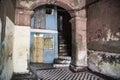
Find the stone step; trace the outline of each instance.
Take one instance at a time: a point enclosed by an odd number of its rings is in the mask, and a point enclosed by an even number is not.
[[[66,44],[61,44],[58,46],[69,46]]]
[[[63,54],[63,52],[59,52],[59,56],[68,56],[68,53],[64,52]]]
[[[54,60],[54,63],[58,63],[59,65],[59,63],[64,64],[70,64],[71,60],[63,59],[58,58]]]
[[[68,67],[69,67],[70,64],[53,64],[53,67],[57,68]]]
[[[59,47],[59,49],[67,49],[67,47]]]
[[[68,44],[68,42],[66,41],[59,41],[59,44]]]
[[[58,56],[58,58],[63,59],[70,60],[71,62],[71,57],[69,56]]]
[[[65,49],[61,49],[58,51],[62,53],[66,52],[67,54],[67,50]]]

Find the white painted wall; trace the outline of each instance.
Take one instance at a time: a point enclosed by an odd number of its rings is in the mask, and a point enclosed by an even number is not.
[[[27,61],[29,57],[29,52],[30,54],[29,50],[30,52],[29,48],[30,50],[30,27],[28,26],[19,26],[15,25],[14,39],[13,54],[13,60],[14,72],[17,73],[26,73],[29,71],[27,70],[28,66]]]

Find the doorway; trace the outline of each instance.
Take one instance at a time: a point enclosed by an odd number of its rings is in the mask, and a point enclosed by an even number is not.
[[[36,63],[53,63],[55,58],[58,58],[58,56],[71,56],[72,44],[71,46],[72,40],[71,29],[71,25],[69,21],[71,17],[70,16],[68,12],[64,9],[60,7],[53,5],[42,5],[44,6],[40,6],[34,9],[34,14],[31,20],[31,28],[30,49],[30,61]]]

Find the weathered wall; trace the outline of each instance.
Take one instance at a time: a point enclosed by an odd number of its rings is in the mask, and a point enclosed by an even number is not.
[[[16,10],[16,17],[15,24],[19,25],[30,26],[30,14],[33,13],[33,9],[34,9],[39,6],[49,4],[51,4],[59,6],[67,10],[71,10],[67,12],[71,15],[72,19],[70,21],[72,25],[72,37],[73,35],[72,44],[72,50],[73,48],[72,55],[72,66],[73,64],[76,68],[76,66],[80,66],[80,68],[86,67],[87,65],[87,57],[86,36],[86,10],[84,6],[85,6],[85,0],[56,0],[58,1],[54,0],[38,0],[32,1],[32,0],[27,2],[23,0],[19,0],[17,1]],[[81,9],[82,7],[82,11]],[[30,12],[32,13],[29,13]]]
[[[14,25],[14,12],[15,0],[14,1],[10,0],[0,0],[0,21],[1,19],[0,24],[1,24],[0,27],[1,28],[0,31],[1,29],[0,34],[0,39],[1,37],[0,42],[0,80],[10,80],[11,77],[13,72],[13,60],[12,56],[13,52],[13,41]]]
[[[96,50],[103,51],[112,52],[119,53],[120,51],[120,25],[119,27],[120,23],[120,0],[100,0],[100,1],[93,4],[89,6],[89,8],[87,10],[88,23],[87,24],[87,33],[88,45],[88,49],[92,50]]]
[[[95,51],[88,51],[89,55],[88,53],[88,65],[90,69],[94,71],[99,72],[108,76],[110,76],[114,78],[119,78],[120,80],[120,54],[111,53],[107,52]]]
[[[27,73],[28,72],[27,67],[28,69],[28,62],[27,62],[29,59],[29,55],[30,51],[29,53],[30,49],[29,51],[30,47],[30,27],[26,26],[18,26],[16,25],[15,27],[14,38],[13,53],[13,60],[14,72],[17,73]]]
[[[88,57],[88,64],[89,68],[93,70],[112,77],[116,78],[120,78],[120,45],[120,12],[120,0],[98,0],[98,2],[96,2],[88,7],[87,12],[88,23],[87,24],[87,32],[88,50],[90,50]],[[90,1],[95,1],[93,0],[92,0]],[[89,0],[88,1],[89,3]]]

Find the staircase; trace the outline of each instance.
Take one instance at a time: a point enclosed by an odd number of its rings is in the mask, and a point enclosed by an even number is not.
[[[65,36],[63,32],[59,32],[58,38],[59,48],[59,56],[69,56],[70,52],[70,45],[69,41],[65,39]]]
[[[65,39],[64,34],[63,32],[59,32],[58,39],[59,47],[58,45],[59,51],[59,55],[58,53],[59,57],[54,60],[54,62],[53,66],[56,67],[69,67],[71,61],[71,57],[69,56],[70,52],[70,47],[69,42]]]

